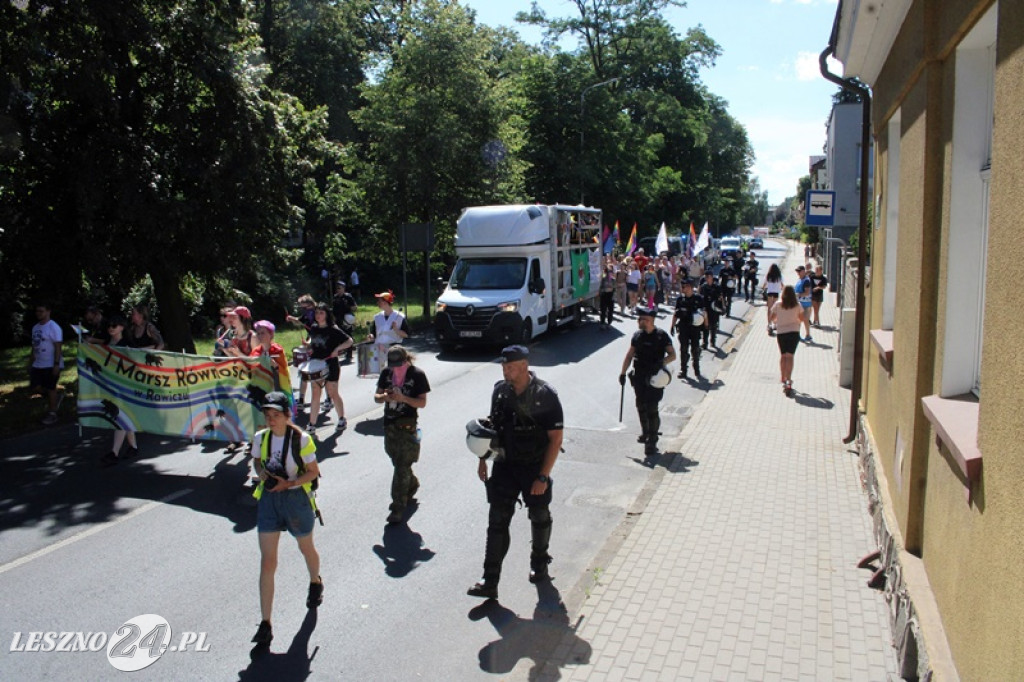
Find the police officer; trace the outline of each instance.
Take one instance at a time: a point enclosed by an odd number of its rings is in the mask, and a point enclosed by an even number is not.
[[[733,268],[731,259],[724,259],[724,264],[719,273],[722,291],[722,297],[724,313],[727,317],[731,315],[732,298],[737,286],[738,274]]]
[[[549,507],[552,497],[551,472],[561,448],[563,423],[563,411],[556,390],[529,371],[529,350],[525,346],[515,345],[502,349],[501,356],[504,380],[495,384],[491,400],[490,420],[497,434],[497,442],[505,455],[495,461],[489,476],[486,460],[479,460],[478,475],[485,484],[490,508],[482,579],[469,588],[467,594],[496,600],[502,564],[510,543],[509,527],[520,495],[527,509],[532,531],[532,544],[529,580],[533,583],[549,580],[548,564],[552,561],[548,551],[552,522]]]
[[[357,310],[357,305],[353,296],[346,292],[346,286],[344,281],[337,281],[332,302],[332,311],[337,324],[348,336],[353,336],[354,332],[355,315]],[[352,361],[353,347],[349,347],[346,351],[344,362],[349,365]]]
[[[675,361],[675,354],[670,335],[663,330],[655,326],[655,310],[647,308],[637,308],[638,331],[634,333],[630,345],[623,362],[619,378],[620,386],[625,384],[627,370],[632,361],[634,367],[630,377],[636,397],[636,405],[641,428],[641,434],[637,441],[645,444],[645,454],[656,454],[660,423],[658,405],[663,395],[664,389],[651,386],[651,378],[666,365]]]
[[[749,259],[744,266],[744,293],[745,301],[753,302],[756,296],[756,288],[759,280],[757,276],[758,272],[759,264],[755,257],[755,252],[749,251]]]
[[[392,345],[387,354],[387,367],[381,370],[374,398],[376,403],[384,403],[385,450],[392,461],[394,470],[391,488],[391,503],[387,524],[401,523],[407,505],[414,497],[420,486],[411,466],[419,460],[420,448],[420,433],[417,425],[418,409],[425,408],[430,387],[425,373],[419,368],[412,364],[413,356],[401,345]]]
[[[702,349],[708,350],[709,338],[711,347],[717,349],[717,337],[720,311],[722,307],[722,300],[723,294],[720,286],[716,283],[714,275],[711,271],[707,271],[703,282],[699,288],[699,295],[704,300],[707,325],[702,328]]]
[[[691,358],[696,378],[699,382],[703,378],[700,371],[700,342],[703,329],[707,326],[707,319],[704,313],[705,304],[703,298],[699,295],[694,293],[692,281],[687,280],[682,283],[682,294],[677,298],[671,326],[678,333],[680,342],[681,367],[677,376],[681,379],[687,379],[687,365]],[[701,319],[699,324],[695,324],[697,316]]]

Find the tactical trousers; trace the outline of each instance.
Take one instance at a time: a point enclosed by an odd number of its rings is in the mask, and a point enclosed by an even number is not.
[[[654,445],[657,443],[660,427],[659,404],[660,400],[653,400],[646,396],[642,399],[638,393],[636,405],[642,434],[647,444]]]
[[[532,545],[530,562],[533,569],[545,568],[551,559],[548,553],[551,531],[553,525],[549,507],[552,497],[553,482],[549,480],[545,494],[537,496],[531,495],[530,490],[540,470],[540,462],[533,465],[510,465],[504,462],[497,462],[492,470],[492,475],[487,483],[488,501],[490,505],[483,571],[483,577],[487,582],[496,584],[500,577],[503,562],[510,545],[510,526],[518,499],[522,495],[531,523]]]
[[[710,338],[711,345],[717,346],[717,336],[720,314],[711,309],[707,309],[705,313],[707,317],[708,325],[701,329],[702,345],[707,346]]]
[[[687,365],[692,357],[693,370],[696,374],[700,374],[700,358],[701,327],[689,326],[681,329],[679,336],[681,365],[680,370],[685,375],[687,371]]]
[[[415,493],[419,486],[419,482],[413,472],[412,465],[418,461],[420,450],[420,442],[416,425],[412,423],[407,425],[389,424],[385,425],[385,450],[391,459],[394,467],[391,489],[391,509],[400,511],[405,509],[409,500]]]

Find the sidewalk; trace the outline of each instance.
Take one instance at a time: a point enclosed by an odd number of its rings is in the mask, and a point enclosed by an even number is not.
[[[780,385],[776,339],[766,334],[766,309],[762,303],[753,312],[746,335],[718,376],[723,385],[702,402],[678,438],[661,442],[671,459],[660,485],[572,621],[581,622],[573,637],[567,637],[551,660],[582,662],[560,668],[547,663],[537,679],[552,680],[898,680],[883,595],[865,586],[871,572],[855,567],[860,558],[875,549],[854,447],[844,445],[850,393],[837,385],[839,312],[828,295],[820,313],[824,329],[813,329],[814,344],[801,343],[795,357],[794,398],[785,398]],[[801,261],[792,244],[783,270],[784,282],[794,283],[794,269]]]

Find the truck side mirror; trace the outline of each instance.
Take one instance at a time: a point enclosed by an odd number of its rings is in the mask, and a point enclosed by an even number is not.
[[[529,292],[533,294],[543,294],[546,288],[545,282],[542,278],[538,278],[533,280],[529,283],[528,288]]]

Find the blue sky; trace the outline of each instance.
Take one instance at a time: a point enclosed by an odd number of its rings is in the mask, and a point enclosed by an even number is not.
[[[808,173],[808,156],[822,154],[825,138],[825,124],[831,108],[831,96],[838,88],[819,76],[817,57],[827,44],[837,6],[836,0],[688,0],[686,8],[669,7],[663,14],[679,35],[699,23],[723,50],[714,67],[703,71],[702,78],[712,92],[728,101],[729,113],[745,127],[756,155],[753,171],[773,206],[795,193],[798,179]],[[515,23],[515,13],[529,10],[531,0],[460,0],[476,11],[478,22],[494,26],[505,25],[517,30],[528,43],[540,43],[540,32],[534,27]],[[549,16],[568,16],[576,11],[575,4],[566,0],[538,0]],[[842,65],[832,62],[831,71],[842,75]]]

